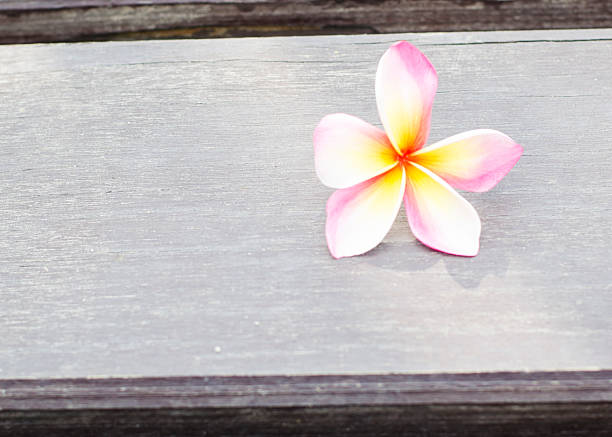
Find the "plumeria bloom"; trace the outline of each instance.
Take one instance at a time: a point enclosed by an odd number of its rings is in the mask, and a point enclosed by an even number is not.
[[[376,100],[383,131],[354,116],[343,114],[331,114],[323,118],[314,131],[315,164],[317,175],[325,185],[336,189],[327,202],[326,238],[332,257],[339,258],[363,254],[379,244],[391,228],[403,201],[411,230],[417,239],[430,248],[454,255],[474,256],[478,253],[481,224],[477,212],[454,188],[481,193],[492,188],[510,171],[522,154],[522,147],[500,132],[488,129],[467,131],[425,147],[429,132],[432,105],[437,87],[437,73],[425,55],[409,43],[402,41],[391,46],[379,61],[375,83]]]

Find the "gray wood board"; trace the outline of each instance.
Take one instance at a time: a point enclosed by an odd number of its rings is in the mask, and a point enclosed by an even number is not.
[[[120,0],[0,0],[0,43],[71,41],[102,39],[140,39],[239,36],[284,34],[377,33],[400,32],[536,29],[601,28],[612,26],[612,3],[608,0],[550,0],[544,1],[522,0],[478,0],[470,1],[446,0],[366,0],[353,1],[321,0]]]
[[[612,369],[611,226],[612,30],[600,30],[166,41],[9,46],[0,47],[0,379],[35,378],[180,375],[397,373]],[[517,167],[490,193],[464,195],[479,211],[483,224],[480,255],[472,259],[446,256],[423,247],[411,235],[403,211],[380,247],[361,257],[336,261],[329,256],[324,238],[325,202],[332,191],[319,183],[313,170],[312,131],[322,115],[344,111],[378,124],[374,93],[375,64],[388,45],[399,38],[413,41],[432,59],[441,82],[434,106],[431,142],[471,128],[495,128],[510,135],[526,147]]]

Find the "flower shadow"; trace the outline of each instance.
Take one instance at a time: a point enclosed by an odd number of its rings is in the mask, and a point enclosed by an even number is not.
[[[481,241],[481,248],[478,256],[470,258],[459,257],[448,255],[444,255],[444,261],[448,274],[460,285],[466,289],[474,289],[478,287],[483,279],[489,275],[493,275],[502,278],[506,275],[509,265],[509,259],[505,248],[488,244],[486,238]]]
[[[398,226],[397,222],[389,236],[391,241],[385,241],[364,256],[369,264],[384,269],[397,272],[410,272],[425,271],[429,269],[442,259],[445,265],[448,275],[459,285],[465,289],[473,289],[478,288],[484,278],[491,275],[501,278],[505,277],[509,266],[508,248],[499,244],[500,236],[490,233],[482,236],[480,251],[476,257],[464,257],[444,254],[429,248],[412,237],[398,241],[401,235],[405,236],[410,232],[407,226]],[[397,229],[398,227],[407,229]]]

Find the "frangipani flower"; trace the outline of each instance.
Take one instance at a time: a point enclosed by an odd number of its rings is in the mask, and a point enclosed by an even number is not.
[[[464,132],[423,148],[429,133],[432,104],[437,87],[437,73],[425,55],[409,43],[402,41],[391,46],[380,59],[376,75],[375,87],[378,110],[385,132],[356,117],[345,114],[331,114],[323,118],[314,131],[315,168],[318,176],[325,185],[336,189],[327,202],[326,238],[332,257],[339,258],[363,254],[379,244],[391,228],[403,201],[411,230],[419,241],[433,249],[455,255],[474,256],[478,253],[481,224],[477,212],[454,188],[481,193],[492,188],[510,171],[522,154],[522,147],[507,136],[495,130],[481,129]]]

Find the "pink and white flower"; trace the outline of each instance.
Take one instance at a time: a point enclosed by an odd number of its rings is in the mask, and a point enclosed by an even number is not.
[[[332,194],[327,203],[326,239],[332,256],[338,258],[363,254],[379,244],[391,228],[403,201],[411,230],[422,243],[436,250],[460,256],[474,256],[478,253],[481,224],[477,212],[454,188],[476,192],[490,191],[510,170],[522,155],[523,148],[503,133],[488,129],[467,131],[425,147],[429,132],[432,105],[437,87],[437,74],[430,62],[418,49],[403,40],[390,47],[381,58],[377,68],[375,88],[378,111],[384,127],[383,131],[356,117],[345,114],[325,115],[314,131],[315,166],[318,177],[327,186],[339,189]]]

